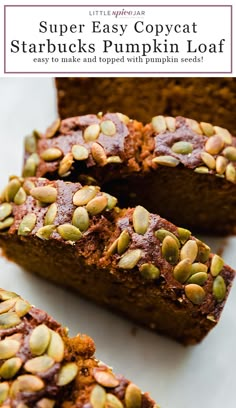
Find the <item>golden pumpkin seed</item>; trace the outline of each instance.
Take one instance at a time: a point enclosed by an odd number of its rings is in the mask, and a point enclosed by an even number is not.
[[[163,241],[161,250],[163,256],[167,261],[168,262],[173,265],[177,263],[178,262],[179,254],[179,248],[177,244],[175,239],[174,239],[170,236],[166,236]]]
[[[74,363],[67,363],[61,368],[58,374],[57,383],[58,386],[64,386],[68,384],[74,380],[78,372],[78,366]]]
[[[213,155],[215,155],[217,154],[222,150],[224,146],[224,142],[220,136],[216,135],[211,137],[207,140],[207,141],[205,145],[205,150],[209,153]]]
[[[76,144],[78,145],[72,145],[72,154],[74,159],[79,161],[87,159],[89,155],[89,152],[87,148],[81,145]]]
[[[152,280],[154,279],[158,279],[160,275],[160,270],[154,265],[149,263],[145,263],[140,266],[139,270],[141,274],[144,279]]]
[[[13,178],[8,184],[5,190],[5,197],[7,202],[10,202],[14,200],[14,198],[21,186],[21,185],[20,181],[16,178]]]
[[[199,174],[205,174],[209,173],[209,169],[207,167],[201,166],[196,168],[195,167],[194,172],[195,172]]]
[[[7,312],[14,306],[18,298],[19,297],[14,297],[16,298],[11,298],[0,303],[0,314]]]
[[[27,153],[32,153],[36,152],[37,147],[36,140],[35,136],[33,134],[31,135],[27,135],[24,140],[24,144],[25,150]]]
[[[72,223],[75,227],[79,228],[80,231],[83,232],[87,230],[89,226],[89,216],[87,210],[83,207],[77,207],[74,212],[73,215],[72,219]]]
[[[85,130],[83,135],[84,139],[86,142],[95,141],[98,137],[100,132],[100,128],[99,124],[91,124],[93,125],[89,125]]]
[[[31,177],[35,176],[36,172],[37,166],[35,162],[35,160],[30,157],[26,160],[23,170],[23,177]]]
[[[29,303],[22,299],[18,299],[16,302],[15,307],[15,311],[19,317],[22,317],[26,315],[31,308],[31,305]]]
[[[161,133],[165,132],[167,128],[166,126],[166,122],[164,116],[159,115],[152,118],[152,126],[155,132],[160,133]]]
[[[46,355],[44,355],[42,356],[36,357],[27,361],[24,366],[25,370],[29,372],[34,374],[43,372],[49,370],[54,364],[54,359]]]
[[[122,403],[114,394],[108,393],[106,397],[106,405],[105,403],[106,408],[123,408],[123,404]]]
[[[178,248],[180,247],[180,243],[177,237],[171,232],[162,228],[163,229],[156,230],[154,234],[162,243],[163,241],[166,236],[170,236],[171,237],[175,240],[178,247]]]
[[[175,132],[176,128],[176,119],[173,117],[166,117],[165,119],[167,127],[167,129],[171,132]]]
[[[201,154],[201,158],[204,163],[207,167],[211,169],[215,169],[216,167],[216,161],[214,157],[208,153],[206,152],[202,152]]]
[[[22,366],[22,362],[20,358],[16,357],[14,357],[5,361],[2,365],[0,369],[0,376],[5,379],[10,379],[14,377],[21,367]]]
[[[196,241],[192,240],[188,240],[183,246],[181,249],[180,254],[180,259],[182,260],[187,258],[191,260],[190,261],[192,264],[195,260],[197,256],[198,252],[198,246]]]
[[[8,291],[1,289],[0,290],[0,298],[2,301],[5,300],[11,299],[19,296],[16,293]]]
[[[191,232],[187,229],[183,229],[185,228],[178,227],[177,229],[179,237],[181,243],[183,244],[190,238],[191,234]]]
[[[206,281],[208,277],[208,274],[205,272],[198,272],[194,274],[188,279],[187,283],[196,284],[202,286]]]
[[[213,128],[212,124],[204,122],[200,122],[200,126],[203,132],[203,134],[209,137],[214,135],[215,131],[214,130],[214,126]]]
[[[195,120],[187,118],[186,121],[187,125],[195,132],[200,135],[202,135],[202,130],[198,122]]]
[[[226,295],[226,285],[224,280],[222,276],[218,275],[214,280],[213,285],[213,294],[214,296],[217,300],[219,302],[223,301]]]
[[[187,284],[185,287],[185,294],[188,299],[193,303],[197,305],[201,304],[204,300],[206,294],[203,288],[200,286],[196,284]]]
[[[211,251],[210,247],[201,241],[197,239],[196,241],[198,246],[198,250],[197,261],[204,263],[207,262],[208,258],[209,258],[210,252]]]
[[[37,402],[37,408],[53,408],[55,405],[56,401],[46,398],[45,398],[41,399],[41,400]]]
[[[27,374],[23,374],[25,375],[18,376],[18,377],[12,384],[10,391],[10,395],[13,399],[19,392],[36,392],[42,390],[44,387],[44,383],[41,378],[38,377],[33,375]]]
[[[113,209],[116,205],[118,200],[117,199],[117,198],[107,193],[104,193],[108,200],[107,207],[108,211],[109,210]]]
[[[68,173],[70,170],[74,160],[73,161],[73,157],[72,153],[67,153],[64,157],[60,162],[58,172],[59,176],[64,177],[65,177],[69,174]]]
[[[76,206],[81,206],[85,205],[97,195],[98,189],[94,186],[84,186],[74,194],[73,199],[73,204]]]
[[[221,175],[225,172],[228,162],[228,161],[225,157],[221,156],[218,156],[216,159],[216,172],[220,175]]]
[[[133,214],[133,226],[136,233],[143,235],[146,233],[149,225],[149,213],[145,208],[141,206],[137,206],[134,211]]]
[[[47,137],[45,138],[51,138],[56,134],[59,129],[61,124],[61,121],[58,117],[51,125],[51,126],[47,128],[45,136]]]
[[[56,226],[54,225],[46,225],[40,228],[39,228],[36,234],[37,237],[43,240],[49,240],[54,230],[55,232]]]
[[[215,254],[212,259],[210,270],[212,276],[216,277],[222,270],[224,266],[224,261],[219,255]]]
[[[94,369],[93,374],[94,377],[97,382],[101,385],[105,387],[111,387],[111,388],[115,387],[119,385],[119,381],[111,371],[102,370],[98,368],[99,369]]]
[[[107,256],[113,255],[116,252],[119,238],[117,238],[110,246],[107,250],[106,253]]]
[[[107,163],[122,163],[122,159],[118,156],[109,156],[107,159]]]
[[[173,273],[174,278],[181,283],[184,283],[189,277],[191,273],[191,260],[188,258],[181,260],[174,268]]]
[[[0,341],[0,359],[8,359],[15,356],[18,351],[20,347],[20,343],[18,341],[5,338],[7,339]]]
[[[116,127],[114,123],[110,120],[104,120],[106,121],[102,121],[100,127],[101,125],[101,132],[104,134],[108,136],[114,136],[116,133]]]
[[[226,168],[226,173],[225,175],[227,180],[233,183],[236,183],[236,170],[233,164],[234,163],[229,163]]]
[[[19,226],[18,231],[18,235],[26,236],[27,235],[32,232],[36,224],[37,218],[36,220],[36,215],[33,213],[29,213],[24,216]]]
[[[136,266],[140,259],[142,255],[142,251],[139,249],[134,249],[136,250],[131,250],[123,254],[120,260],[119,259],[118,267],[122,269],[132,269]]]
[[[120,121],[124,123],[126,125],[130,122],[130,118],[127,116],[123,114],[118,112],[117,115]]]
[[[49,344],[51,333],[47,326],[43,324],[41,324],[34,329],[31,334],[29,342],[30,350],[32,354],[38,356],[43,354],[47,348]]]
[[[226,147],[223,151],[224,156],[229,160],[232,161],[236,161],[236,147],[231,146],[227,146],[229,147]]]
[[[21,186],[20,188],[16,194],[14,198],[14,202],[16,205],[20,205],[24,203],[26,200],[27,196],[25,191]]]
[[[9,386],[8,382],[4,382],[0,383],[0,404],[1,404],[7,399],[9,392]]]
[[[30,192],[31,196],[37,200],[38,200],[43,203],[48,204],[55,202],[57,198],[57,189],[48,185],[46,186],[42,186],[33,188]]]
[[[2,221],[8,217],[10,214],[11,216],[12,210],[12,205],[8,203],[2,203],[0,206],[0,221]]]
[[[163,166],[172,167],[176,167],[180,162],[179,160],[171,156],[167,155],[161,155],[163,156],[159,156],[152,159],[152,163],[153,162],[156,164],[165,165]]]
[[[207,273],[208,269],[208,266],[202,263],[198,262],[197,263],[193,263],[191,266],[191,275],[195,274],[199,272],[203,272]]]
[[[211,321],[215,323],[217,322],[217,321],[213,315],[207,315],[206,318]]]
[[[1,231],[10,227],[14,222],[14,218],[13,217],[9,217],[7,218],[3,221],[0,222],[0,231]]]
[[[101,213],[107,206],[108,200],[105,194],[102,195],[98,196],[97,196],[91,200],[90,200],[86,206],[86,208],[90,215],[96,215]]]
[[[35,187],[35,184],[30,180],[25,180],[23,184],[23,187],[27,195],[30,195],[30,191]]]
[[[40,156],[41,156],[42,159],[46,161],[53,161],[58,159],[61,158],[62,154],[62,151],[60,149],[51,147],[43,151]]]
[[[232,136],[228,130],[224,128],[216,126],[214,126],[215,133],[221,137],[223,141],[227,144],[232,144]]]
[[[51,331],[51,337],[47,351],[48,356],[49,356],[56,362],[60,362],[63,360],[64,354],[64,343],[61,337],[57,332]]]
[[[125,394],[125,402],[126,408],[141,408],[142,402],[142,394],[140,390],[135,384],[131,383],[130,383],[126,389]]]
[[[66,223],[59,226],[58,226],[57,230],[59,234],[64,240],[68,241],[72,241],[74,242],[79,240],[82,236],[82,234],[80,230],[76,227],[68,223]]]
[[[91,404],[93,408],[105,408],[106,396],[106,392],[103,387],[102,387],[99,385],[95,385],[90,395],[90,404]]]
[[[49,206],[45,216],[44,222],[44,226],[48,225],[52,225],[54,222],[57,215],[57,204],[54,202]]]
[[[174,143],[171,148],[171,150],[175,153],[184,155],[192,153],[193,149],[193,144],[185,141],[180,141],[175,143]]]
[[[117,251],[119,255],[123,254],[127,249],[129,245],[130,241],[130,236],[127,230],[123,230],[118,239],[117,246]]]
[[[93,143],[91,149],[91,151],[93,158],[98,165],[103,166],[107,164],[107,157],[104,148],[98,143]]]

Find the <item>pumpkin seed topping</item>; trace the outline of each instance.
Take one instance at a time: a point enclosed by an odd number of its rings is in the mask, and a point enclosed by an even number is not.
[[[34,329],[31,334],[29,342],[30,349],[32,354],[38,356],[43,354],[47,348],[48,347],[51,335],[50,331],[46,325],[42,324],[41,324]]]
[[[158,279],[160,275],[160,270],[154,265],[149,263],[145,263],[140,266],[139,270],[141,274],[144,279],[152,280],[154,279]]]
[[[68,241],[72,241],[74,242],[79,240],[82,236],[82,234],[80,230],[76,227],[75,226],[68,223],[66,223],[59,226],[58,226],[57,230],[59,234],[64,240]]]
[[[224,261],[219,255],[215,254],[212,259],[210,270],[212,276],[216,277],[222,270],[224,265]]]
[[[65,177],[69,174],[68,173],[70,170],[73,163],[73,157],[72,153],[67,153],[64,157],[60,162],[58,172],[59,176],[64,177]]]
[[[214,132],[214,127],[209,123],[204,122],[200,122],[200,125],[204,135],[208,136],[209,137],[214,135],[215,131]]]
[[[176,128],[176,119],[173,117],[167,117],[165,118],[167,129],[171,132],[175,132]]]
[[[31,308],[31,305],[29,303],[22,299],[18,299],[16,302],[15,307],[15,311],[19,317],[22,317],[26,315]]]
[[[95,143],[92,144],[91,151],[93,158],[97,164],[101,166],[105,166],[107,163],[107,157],[104,149],[100,144],[95,142]]]
[[[99,124],[91,124],[93,125],[89,125],[85,130],[83,136],[85,141],[88,142],[95,141],[98,137],[100,132],[100,128]]]
[[[74,363],[67,363],[61,368],[58,374],[57,383],[58,386],[64,386],[68,384],[74,380],[78,372],[78,366]]]
[[[222,276],[218,275],[214,280],[213,285],[213,294],[214,296],[217,300],[219,302],[223,301],[225,297],[226,293],[226,285],[224,280]]]
[[[149,213],[145,208],[141,206],[137,206],[134,211],[133,214],[133,224],[135,232],[139,234],[144,235],[147,231],[149,224]]]
[[[44,388],[44,382],[38,377],[33,375],[27,374],[19,376],[18,377],[12,384],[10,391],[10,396],[14,398],[19,392],[35,392],[39,391]]]
[[[108,200],[107,207],[108,211],[109,210],[113,209],[116,205],[118,200],[117,199],[117,198],[107,193],[104,193]]]
[[[107,159],[107,164],[110,163],[122,163],[122,159],[118,156],[109,156]]]
[[[224,146],[224,142],[220,136],[216,135],[211,137],[207,140],[207,141],[205,145],[205,150],[210,154],[215,155],[219,153],[222,150]]]
[[[35,176],[37,167],[37,164],[36,164],[34,159],[30,157],[26,160],[23,170],[23,177],[30,177]]]
[[[119,381],[111,371],[107,371],[98,369],[94,369],[93,374],[94,377],[97,382],[101,385],[105,387],[115,387],[119,385]]]
[[[28,179],[24,180],[23,187],[27,195],[30,195],[30,191],[35,187],[35,184],[30,180],[26,180]]]
[[[165,165],[163,166],[172,167],[176,167],[180,162],[179,160],[171,156],[167,155],[162,155],[164,156],[158,156],[152,159],[152,163],[153,162],[156,164]]]
[[[16,296],[15,298],[11,298],[0,303],[0,314],[7,312],[13,307],[14,307],[16,302],[18,298]]]
[[[116,252],[118,243],[118,239],[120,238],[117,238],[110,246],[107,250],[106,253],[106,255],[110,256],[111,255],[112,255]]]
[[[123,114],[119,112],[117,112],[117,115],[120,121],[124,123],[126,125],[130,122],[130,118],[126,115]]]
[[[174,268],[173,273],[174,278],[181,283],[184,283],[189,277],[191,273],[191,260],[188,258],[181,260]]]
[[[0,298],[2,301],[11,299],[16,298],[18,298],[18,295],[14,292],[7,291],[2,289],[0,289]]]
[[[178,227],[177,229],[179,237],[181,243],[183,244],[190,238],[191,234],[191,232],[187,229],[183,229],[185,228]]]
[[[75,227],[79,228],[80,231],[83,232],[87,230],[89,226],[89,216],[87,210],[83,207],[77,207],[74,212],[73,215],[72,219],[72,223]]]
[[[0,341],[0,359],[8,359],[15,356],[18,351],[20,347],[20,343],[18,341],[5,338],[7,339]]]
[[[204,300],[206,294],[203,288],[200,286],[196,284],[187,284],[185,287],[185,294],[188,299],[193,303],[197,305],[200,305]]]
[[[21,186],[20,188],[16,194],[14,198],[14,202],[16,205],[20,205],[24,203],[26,200],[27,196],[25,191]]]
[[[18,231],[18,235],[26,236],[27,235],[31,233],[34,228],[36,224],[36,215],[33,213],[27,213],[23,218],[19,226]]]
[[[208,266],[202,263],[198,262],[191,264],[191,275],[195,274],[199,272],[203,272],[207,273],[208,269]]]
[[[72,154],[74,159],[79,161],[88,159],[89,153],[89,152],[87,148],[81,145],[80,145],[76,144],[78,145],[73,145],[72,150]]]
[[[49,240],[51,235],[56,228],[56,226],[54,225],[46,225],[40,228],[39,228],[36,234],[37,237],[43,240]]]
[[[162,228],[163,229],[160,229],[154,232],[154,234],[162,243],[163,241],[166,236],[170,236],[171,237],[175,240],[178,247],[178,248],[180,247],[180,243],[177,237],[171,232]]]
[[[119,268],[124,269],[132,269],[136,266],[142,255],[142,251],[139,249],[134,249],[136,250],[131,250],[124,253],[119,261],[118,266]]]
[[[129,245],[130,241],[130,236],[127,230],[124,230],[120,235],[117,242],[117,251],[119,255],[123,254],[127,249]]]
[[[49,356],[56,362],[60,362],[63,360],[64,354],[64,343],[61,337],[57,332],[51,331],[51,337],[47,351],[48,356]]]
[[[221,175],[225,172],[228,162],[228,161],[225,157],[221,156],[218,156],[216,159],[216,172],[220,175]]]
[[[46,355],[44,355],[42,356],[36,357],[27,361],[24,366],[25,370],[29,372],[34,374],[43,372],[49,370],[54,364],[54,360],[50,357]]]
[[[46,161],[53,161],[58,159],[62,157],[62,151],[60,149],[51,147],[45,150],[41,153],[41,158]]]
[[[142,402],[142,395],[140,389],[135,385],[136,384],[130,383],[126,389],[125,394],[125,402],[126,408],[141,408]]]
[[[90,402],[93,408],[103,408],[105,407],[106,397],[106,392],[104,389],[104,388],[97,384],[97,385],[94,386],[90,395]]]
[[[114,123],[110,120],[104,120],[106,121],[102,121],[100,127],[101,125],[101,132],[104,134],[108,136],[114,136],[116,133],[116,127]]]
[[[37,200],[38,200],[43,203],[48,204],[55,202],[57,198],[57,189],[48,185],[46,186],[42,186],[33,188],[30,192],[31,196]]]
[[[232,144],[232,136],[228,130],[224,128],[216,126],[214,126],[215,133],[221,137],[223,141],[227,144]]]
[[[192,284],[196,284],[202,286],[206,281],[208,277],[208,274],[205,272],[198,272],[194,274],[188,279],[188,281],[187,282]]]
[[[201,241],[197,239],[196,241],[198,246],[198,250],[197,261],[204,263],[207,262],[208,258],[209,258],[210,252],[211,251],[210,247]]]
[[[179,254],[179,248],[177,244],[175,239],[174,239],[170,236],[166,236],[163,241],[161,250],[163,256],[167,261],[168,262],[173,265],[177,263],[178,262]]]
[[[209,169],[215,169],[216,167],[216,161],[214,157],[208,153],[206,152],[202,152],[201,154],[201,158],[204,163]]]
[[[46,398],[45,398],[41,399],[41,400],[37,402],[37,408],[53,408],[55,405],[56,401]]]
[[[51,126],[47,128],[45,136],[47,137],[45,138],[50,138],[54,136],[59,129],[61,124],[61,121],[58,117],[51,125]]]
[[[85,205],[96,196],[98,190],[97,189],[95,186],[84,186],[74,194],[73,199],[73,204],[77,206],[81,206]]]
[[[226,168],[226,179],[231,182],[234,183],[236,183],[236,170],[233,164],[234,163],[229,163]]]
[[[183,246],[181,249],[180,254],[181,261],[182,260],[187,258],[191,260],[189,261],[192,263],[194,262],[197,256],[198,252],[198,246],[196,241],[192,240],[188,240]]]
[[[8,329],[9,328],[14,327],[21,323],[21,321],[18,315],[14,312],[8,312],[0,315],[0,330]]]
[[[223,154],[228,160],[232,161],[236,161],[236,147],[230,146],[229,146],[224,149]]]
[[[108,200],[104,193],[103,195],[97,196],[91,200],[90,200],[86,206],[87,211],[92,215],[96,215],[102,212],[107,206]]]
[[[108,408],[123,408],[123,404],[122,403],[114,394],[108,393],[106,397],[106,402],[105,406]]]
[[[195,172],[199,174],[205,174],[209,173],[209,169],[208,168],[204,166],[202,166],[195,168],[194,171]]]
[[[0,221],[2,221],[6,219],[10,214],[11,216],[12,210],[12,205],[8,203],[2,203],[0,206]]]
[[[31,135],[27,135],[24,140],[24,144],[25,150],[27,153],[32,153],[36,152],[37,147],[36,140],[35,136],[33,134]]]
[[[2,365],[0,369],[0,376],[5,379],[10,379],[14,377],[21,367],[22,366],[22,362],[20,358],[18,357],[14,357],[5,361]]]
[[[202,135],[202,133],[203,133],[201,128],[198,122],[195,120],[187,118],[186,121],[187,125],[195,132],[198,134]]]
[[[5,197],[7,202],[10,202],[14,200],[14,198],[21,186],[21,185],[20,181],[16,178],[13,178],[8,184],[5,190]]]
[[[57,215],[57,204],[54,202],[49,206],[45,216],[44,222],[44,226],[51,225],[53,224]]]
[[[180,141],[173,144],[171,150],[175,153],[185,155],[192,153],[193,149],[193,144],[185,141]]]
[[[0,403],[2,403],[7,399],[9,392],[9,384],[7,382],[4,382],[0,383]]]
[[[152,118],[152,124],[154,131],[158,132],[156,133],[161,133],[166,131],[166,122],[164,116],[159,115]]]

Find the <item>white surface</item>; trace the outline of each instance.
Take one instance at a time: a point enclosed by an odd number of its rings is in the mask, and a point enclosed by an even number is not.
[[[149,391],[152,397],[164,408],[236,408],[235,380],[236,354],[236,285],[234,285],[218,326],[212,331],[200,345],[192,347],[185,348],[169,340],[138,327],[136,335],[132,334],[133,324],[110,313],[82,299],[77,295],[56,287],[25,272],[18,267],[0,258],[0,286],[6,289],[16,291],[37,306],[43,308],[61,322],[69,327],[71,335],[81,332],[91,335],[96,342],[98,357],[112,366],[117,373],[122,373],[135,382],[145,391]],[[6,184],[9,174],[20,174],[22,165],[23,147],[23,137],[33,129],[44,130],[56,116],[55,92],[52,79],[24,78],[0,78],[0,123],[1,127],[0,170],[0,190]],[[224,253],[224,258],[232,267],[236,268],[235,252],[236,248],[236,238],[229,238],[227,242]],[[212,239],[205,237],[206,242],[210,244],[213,250],[217,250],[224,243],[224,239]]]

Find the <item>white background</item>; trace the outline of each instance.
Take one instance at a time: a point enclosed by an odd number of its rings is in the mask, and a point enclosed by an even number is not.
[[[149,391],[152,397],[160,404],[161,408],[236,408],[235,378],[236,356],[236,283],[234,285],[218,326],[212,331],[200,345],[185,348],[168,339],[159,336],[141,328],[82,299],[77,295],[56,287],[25,272],[18,267],[0,258],[0,285],[6,289],[16,291],[36,305],[46,310],[63,324],[68,326],[72,336],[78,332],[90,334],[95,340],[97,347],[97,356],[111,365],[117,373],[122,373],[135,382],[145,391]],[[44,130],[56,116],[56,107],[55,92],[52,79],[35,79],[0,78],[0,117],[1,129],[0,168],[0,190],[6,184],[9,174],[20,174],[22,166],[23,146],[23,137],[34,129]],[[236,268],[236,238],[231,238],[226,241],[224,258],[232,267]],[[206,242],[211,245],[212,249],[216,250],[224,244],[225,240],[205,237]],[[131,332],[135,326],[137,330],[135,337]]]

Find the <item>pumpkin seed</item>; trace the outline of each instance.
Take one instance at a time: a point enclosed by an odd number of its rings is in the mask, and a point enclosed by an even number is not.
[[[99,369],[94,369],[93,374],[94,377],[97,382],[101,385],[105,387],[113,388],[119,385],[119,381],[111,371],[102,370],[98,368]]]
[[[198,246],[196,241],[192,240],[188,240],[183,246],[181,249],[180,254],[181,261],[182,260],[186,258],[190,259],[190,261],[192,264],[195,260],[197,256],[198,252]]]
[[[15,307],[15,311],[19,317],[22,317],[26,315],[31,308],[31,305],[27,302],[22,299],[18,299],[16,302]]]
[[[226,285],[224,280],[222,276],[218,275],[214,280],[213,285],[213,294],[214,296],[217,300],[219,302],[223,301],[226,295]]]
[[[49,206],[45,216],[44,222],[44,226],[48,225],[52,225],[54,222],[57,215],[57,204],[54,202]]]
[[[2,203],[0,206],[0,221],[2,221],[6,219],[10,214],[11,216],[12,210],[12,205],[8,203]]]
[[[107,163],[122,163],[122,159],[118,156],[109,156],[107,159]]]
[[[1,289],[0,290],[0,298],[2,301],[5,300],[11,299],[19,296],[16,293],[8,291]]]
[[[160,229],[154,232],[154,234],[162,243],[163,241],[166,236],[170,236],[171,237],[175,240],[178,247],[179,249],[180,245],[178,238],[171,232],[162,228],[163,229]]]
[[[31,177],[35,176],[36,172],[37,166],[34,159],[30,157],[26,160],[23,170],[23,177]]]
[[[68,173],[70,170],[73,163],[73,157],[72,153],[69,153],[64,156],[64,157],[60,162],[58,172],[59,176],[64,177],[65,177],[69,174]]]
[[[14,357],[5,361],[2,365],[0,369],[0,376],[5,379],[10,379],[14,377],[21,367],[22,366],[22,362],[20,358],[16,357]]]
[[[214,130],[214,126],[213,128],[212,124],[204,122],[200,122],[200,125],[204,135],[208,136],[209,137],[214,135],[215,131]]]
[[[125,394],[125,402],[126,408],[141,408],[142,404],[142,394],[140,390],[135,384],[131,383],[130,383],[126,389]]]
[[[62,154],[62,151],[60,149],[51,147],[45,150],[41,153],[41,158],[46,161],[53,161],[58,159],[61,158]]]
[[[176,119],[172,117],[166,117],[165,119],[167,127],[167,129],[171,132],[175,132],[176,128]]]
[[[33,375],[27,374],[23,374],[25,375],[18,376],[18,377],[12,384],[10,391],[10,395],[13,399],[19,392],[36,392],[42,390],[44,387],[44,383],[41,378],[38,377]]]
[[[171,156],[167,155],[161,155],[163,156],[159,156],[152,159],[152,163],[153,162],[156,164],[165,165],[163,166],[172,167],[176,167],[180,162],[179,160]]]
[[[194,274],[188,279],[187,283],[196,284],[202,286],[206,281],[208,277],[208,274],[205,272],[198,272]]]
[[[66,223],[59,226],[58,226],[57,230],[59,234],[64,240],[68,241],[72,241],[74,242],[79,240],[82,236],[82,234],[80,230],[76,227],[68,223]]]
[[[211,321],[215,323],[217,322],[217,321],[213,315],[207,315],[206,318]]]
[[[18,315],[14,312],[8,312],[0,315],[0,330],[8,329],[9,328],[14,327],[21,323],[21,321]]]
[[[107,157],[104,148],[98,143],[93,143],[91,149],[91,151],[93,158],[98,165],[103,166],[107,164]]]
[[[47,326],[43,324],[41,324],[34,329],[31,334],[29,342],[30,350],[32,354],[38,356],[43,354],[47,348],[49,344],[51,333]]]
[[[118,112],[117,115],[120,121],[124,123],[126,125],[130,122],[130,118],[127,116],[123,114]]]
[[[58,117],[51,125],[51,126],[47,128],[45,136],[47,137],[45,138],[51,138],[56,134],[59,129],[61,124],[61,121]]]
[[[53,408],[55,405],[56,401],[46,398],[45,398],[41,399],[41,400],[37,402],[37,408]]]
[[[147,231],[149,224],[149,213],[145,208],[141,206],[137,206],[134,211],[133,214],[133,225],[135,232],[141,235],[144,235]]]
[[[21,186],[20,188],[16,194],[14,198],[14,202],[16,205],[20,205],[24,203],[26,200],[27,196],[25,191]]]
[[[34,374],[43,372],[49,370],[54,364],[54,360],[50,357],[46,355],[44,355],[42,356],[36,357],[27,361],[24,366],[25,370],[29,372]]]
[[[231,182],[234,183],[236,182],[236,170],[233,164],[234,163],[229,163],[226,168],[226,179]]]
[[[79,161],[87,159],[89,155],[89,152],[87,148],[81,145],[76,144],[78,145],[72,145],[72,154],[74,159]]]
[[[196,284],[187,284],[185,287],[185,294],[188,299],[193,303],[197,305],[200,305],[204,300],[206,294],[203,288],[200,286]]]
[[[173,273],[174,278],[178,281],[178,282],[183,283],[188,279],[191,273],[191,260],[188,258],[181,260],[174,268]]]
[[[202,135],[202,130],[198,122],[195,120],[187,118],[186,121],[187,125],[195,132],[198,134]]]
[[[197,263],[193,263],[191,266],[191,275],[195,274],[199,272],[203,272],[207,273],[208,269],[208,266],[202,263],[198,262]]]
[[[104,120],[106,121],[102,121],[100,127],[101,125],[101,132],[104,134],[108,136],[114,136],[116,133],[116,127],[114,123],[110,120]]]
[[[10,227],[14,222],[14,218],[13,217],[9,217],[7,218],[3,221],[0,222],[0,231],[4,230]]]
[[[47,351],[48,356],[49,356],[56,362],[60,362],[63,360],[64,354],[64,343],[61,337],[57,332],[51,331],[51,337]]]
[[[142,251],[139,249],[133,249],[135,250],[131,250],[123,254],[120,260],[119,259],[118,267],[122,269],[132,269],[136,266],[140,259],[142,255]]]
[[[28,153],[32,153],[36,152],[37,146],[36,139],[34,135],[27,135],[24,140],[25,151]]]
[[[57,189],[48,185],[46,186],[42,186],[33,188],[30,192],[31,196],[37,200],[38,200],[43,203],[48,204],[55,202],[57,198]]]
[[[74,363],[67,363],[61,368],[58,374],[57,383],[58,386],[64,386],[68,384],[74,380],[78,372],[78,366]]]
[[[81,206],[85,205],[97,195],[98,189],[94,186],[84,186],[74,194],[73,199],[73,204],[77,206]]]
[[[56,228],[56,226],[54,225],[46,225],[40,228],[39,228],[36,234],[37,237],[43,240],[49,240],[51,235]]]
[[[99,385],[95,385],[90,395],[90,404],[91,404],[93,408],[105,408],[106,396],[106,392],[103,387],[102,387]]]
[[[209,173],[209,169],[207,167],[201,166],[196,168],[195,167],[194,172],[195,172],[199,174],[205,174]]]
[[[89,226],[89,216],[87,210],[83,207],[77,207],[74,212],[73,215],[72,219],[72,223],[75,227],[79,228],[80,231],[83,232],[87,230]]]
[[[13,178],[8,184],[5,190],[5,197],[7,202],[10,202],[14,200],[14,198],[21,186],[21,185],[20,181],[16,178]]]
[[[214,157],[208,153],[206,152],[202,152],[201,154],[201,158],[204,163],[209,169],[215,169],[216,167],[216,161]]]
[[[118,200],[117,199],[117,198],[107,193],[104,193],[108,200],[107,207],[108,211],[109,210],[113,209],[116,205]]]
[[[89,125],[85,130],[83,135],[84,139],[86,142],[95,141],[98,137],[100,132],[100,128],[99,124],[91,124],[93,125]]]
[[[118,239],[117,246],[117,251],[119,255],[123,254],[127,249],[129,245],[130,241],[130,236],[127,230],[123,230]]]
[[[221,137],[223,141],[227,144],[232,144],[232,136],[228,130],[224,128],[216,126],[214,126],[215,133]]]
[[[108,393],[106,397],[106,405],[105,403],[106,408],[123,408],[123,404],[122,403],[114,394]]]
[[[7,398],[9,393],[9,384],[7,382],[4,382],[0,383],[0,404],[4,402]]]
[[[220,136],[216,135],[211,137],[207,140],[207,141],[205,145],[205,150],[209,153],[213,155],[215,155],[217,154],[222,150],[224,146],[224,142]]]
[[[224,156],[229,160],[232,161],[236,161],[236,148],[232,146],[227,146],[229,147],[226,147],[223,151]]]
[[[35,226],[37,221],[36,216],[34,213],[29,213],[24,216],[19,226],[18,231],[18,235],[26,236],[27,235],[31,233]]]
[[[164,116],[159,115],[152,118],[152,126],[155,132],[160,133],[161,133],[165,132],[167,128],[166,126],[166,122]]]
[[[193,149],[193,144],[185,141],[180,141],[175,143],[174,143],[171,148],[172,151],[177,154],[180,154],[184,155],[192,153]]]
[[[216,170],[219,175],[221,175],[225,172],[228,162],[228,160],[226,158],[222,156],[218,156],[216,159]]]
[[[224,266],[224,261],[219,255],[215,254],[212,259],[210,270],[212,276],[216,277],[222,270]]]
[[[5,338],[7,339],[0,341],[0,359],[8,359],[15,356],[18,351],[20,347],[20,343],[18,341]]]
[[[196,241],[198,246],[197,262],[198,261],[203,263],[207,262],[208,258],[209,258],[210,252],[211,251],[210,247],[201,241],[197,239]]]
[[[189,230],[179,227],[177,229],[179,237],[181,243],[183,244],[190,238],[191,234],[191,232]]]
[[[106,255],[111,256],[109,255],[113,255],[116,252],[119,238],[117,238],[110,246],[107,250],[106,253]]]
[[[168,262],[173,265],[177,263],[178,262],[179,254],[179,248],[177,244],[175,239],[174,239],[170,236],[166,236],[163,241],[161,250],[163,256],[167,261]]]
[[[14,307],[15,304],[18,298],[19,297],[14,297],[16,298],[11,298],[0,303],[0,314],[7,312],[13,307]]]
[[[97,196],[91,200],[90,200],[86,206],[86,208],[90,215],[96,215],[101,213],[107,206],[108,200],[104,193],[103,195]]]
[[[152,280],[154,279],[158,279],[160,275],[160,270],[154,265],[149,263],[145,263],[140,266],[139,270],[141,274],[144,279]]]
[[[25,180],[23,184],[23,187],[27,195],[30,195],[30,191],[35,187],[35,184],[30,180]]]

